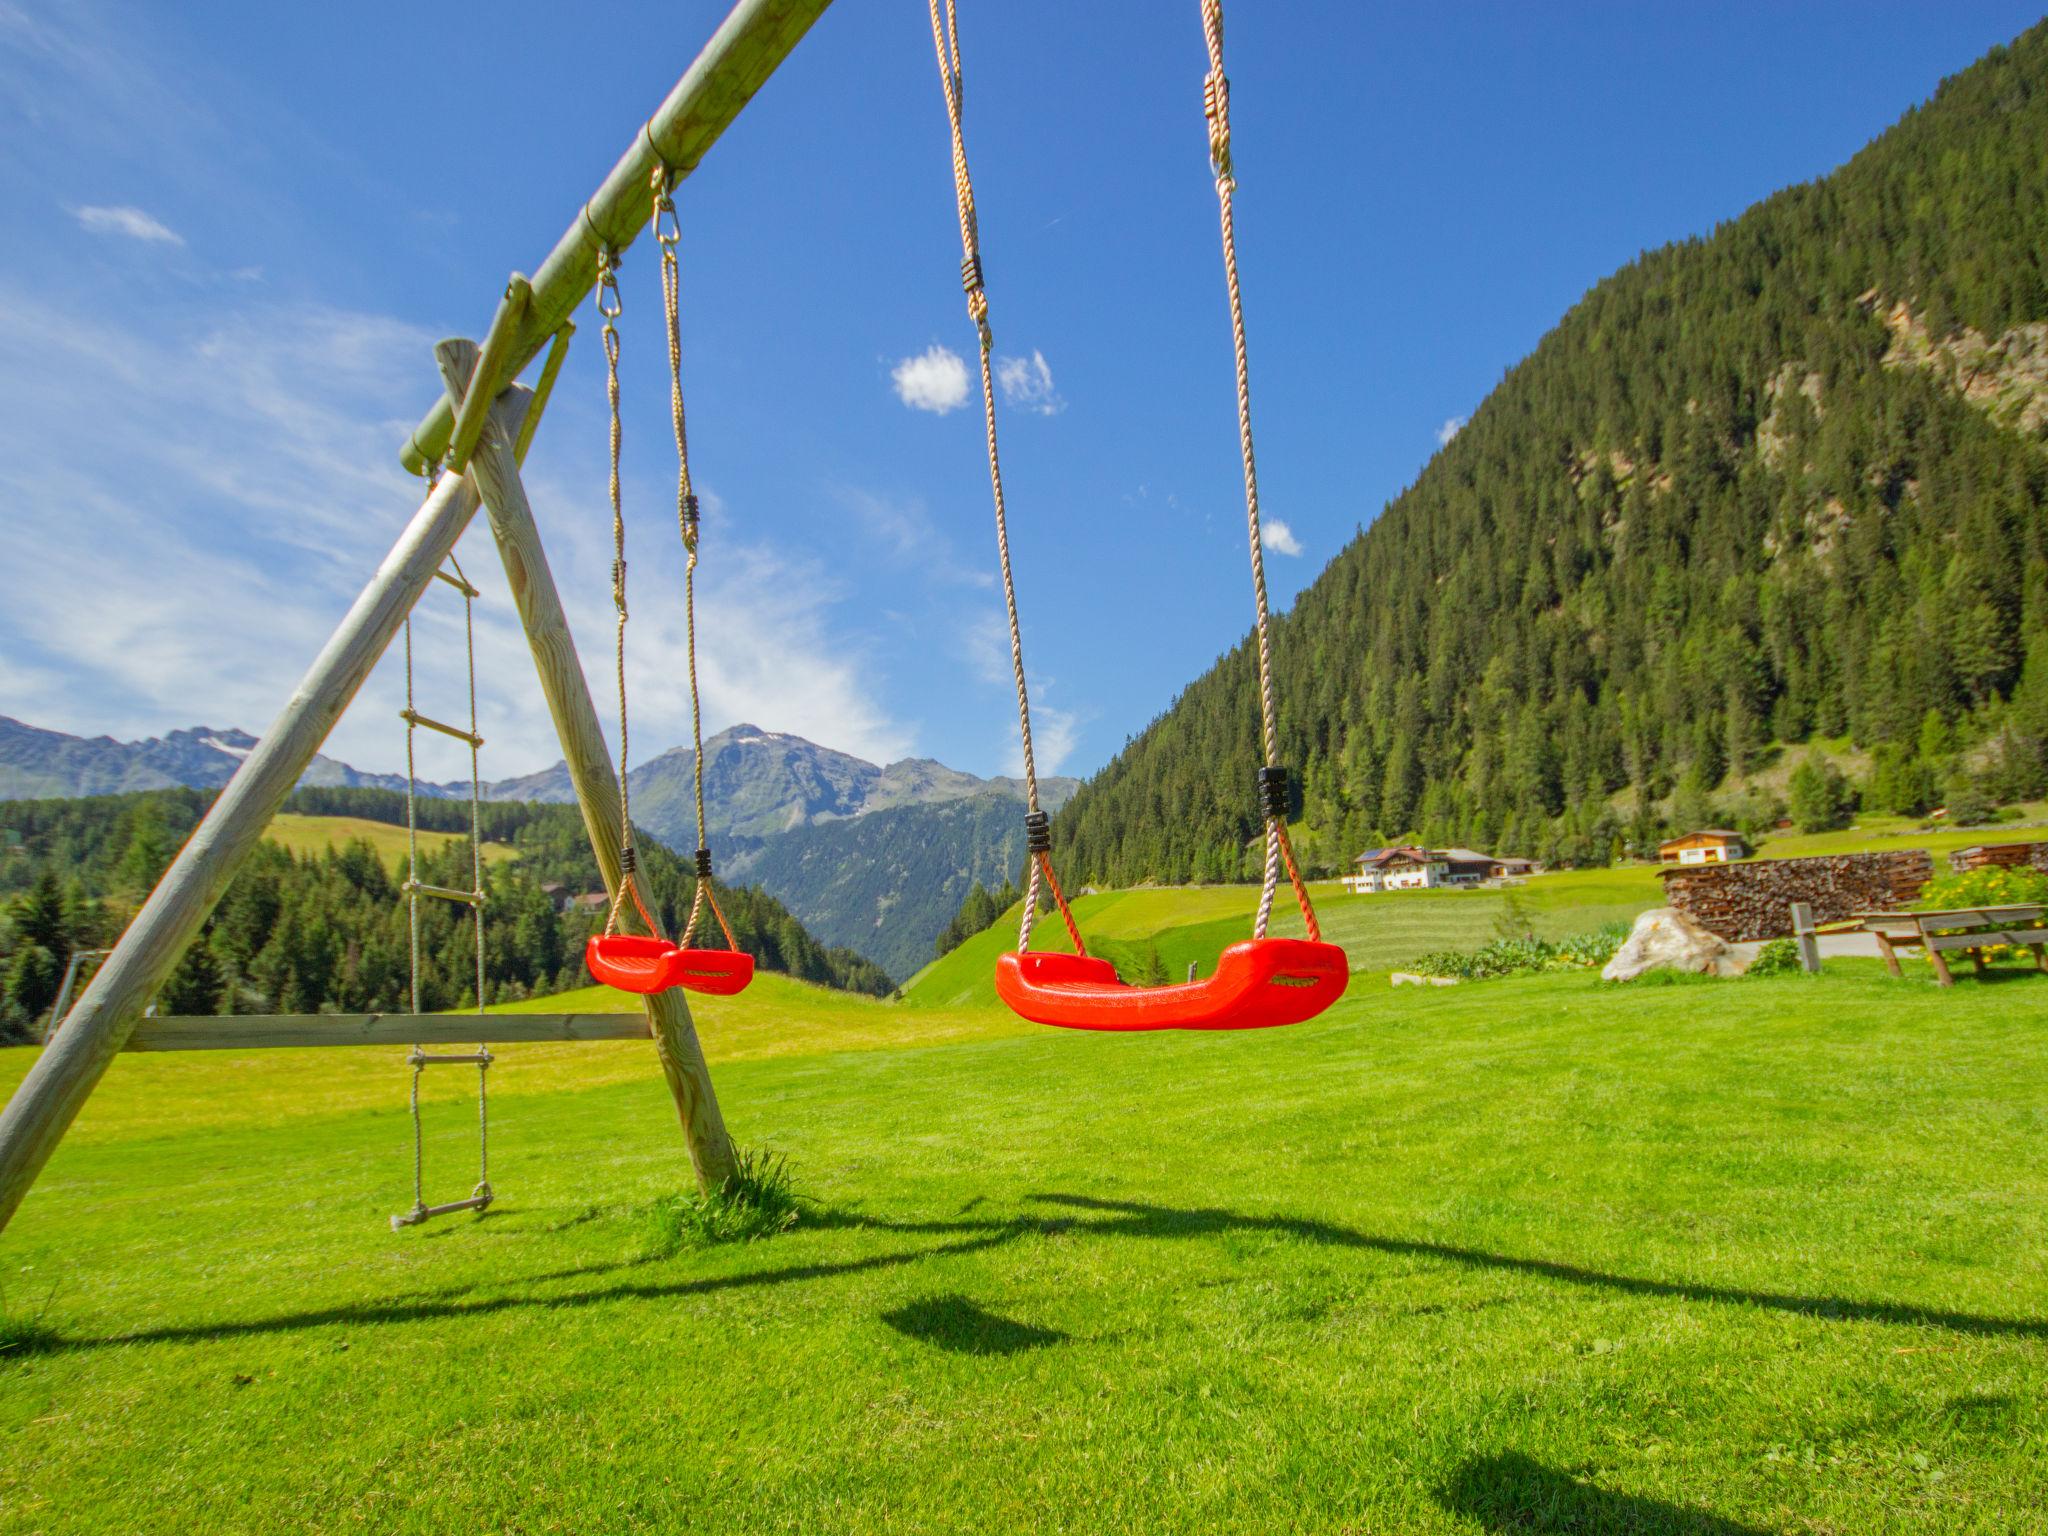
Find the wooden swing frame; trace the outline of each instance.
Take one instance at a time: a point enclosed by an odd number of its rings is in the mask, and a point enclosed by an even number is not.
[[[735,1157],[687,1003],[679,989],[646,996],[644,1015],[371,1015],[144,1019],[144,1012],[481,506],[486,511],[607,892],[619,888],[622,842],[617,777],[518,470],[573,332],[572,316],[595,287],[599,251],[623,251],[650,220],[655,167],[686,178],[829,5],[831,0],[739,0],[531,278],[513,274],[482,343],[448,339],[434,349],[445,392],[406,439],[400,462],[417,475],[444,461],[447,467],[268,730],[223,790],[0,1113],[0,1232],[6,1226],[115,1057],[126,1050],[250,1049],[304,1046],[652,1038],[701,1190],[715,1191],[736,1173]],[[545,347],[550,354],[532,390],[514,382]]]

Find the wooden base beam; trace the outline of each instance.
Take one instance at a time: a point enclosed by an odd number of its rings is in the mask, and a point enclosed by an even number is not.
[[[650,1038],[649,1025],[642,1014],[369,1014],[354,1015],[204,1016],[164,1016],[140,1020],[123,1049],[133,1052],[323,1048],[365,1045],[391,1046],[563,1042]]]

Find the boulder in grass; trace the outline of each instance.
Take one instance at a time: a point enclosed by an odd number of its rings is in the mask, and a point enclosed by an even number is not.
[[[1675,909],[1662,908],[1645,912],[1637,919],[1629,937],[1600,973],[1605,981],[1628,981],[1658,968],[1722,976],[1739,975],[1744,967],[1727,943]]]

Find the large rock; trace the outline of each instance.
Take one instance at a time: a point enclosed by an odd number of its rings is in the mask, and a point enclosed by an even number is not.
[[[1727,943],[1677,910],[1664,908],[1648,911],[1639,916],[1627,940],[1602,970],[1603,980],[1625,982],[1657,968],[1718,975],[1738,975],[1745,967]]]

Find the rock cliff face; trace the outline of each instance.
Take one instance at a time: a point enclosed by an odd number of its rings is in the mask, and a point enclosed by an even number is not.
[[[2010,328],[1995,338],[1967,326],[1938,338],[1905,302],[1886,308],[1883,320],[1893,339],[1882,361],[1887,368],[1916,368],[1931,372],[2002,427],[2038,437],[2048,425],[2048,322],[2036,321]],[[1866,308],[1882,307],[1876,295],[1865,295]]]

